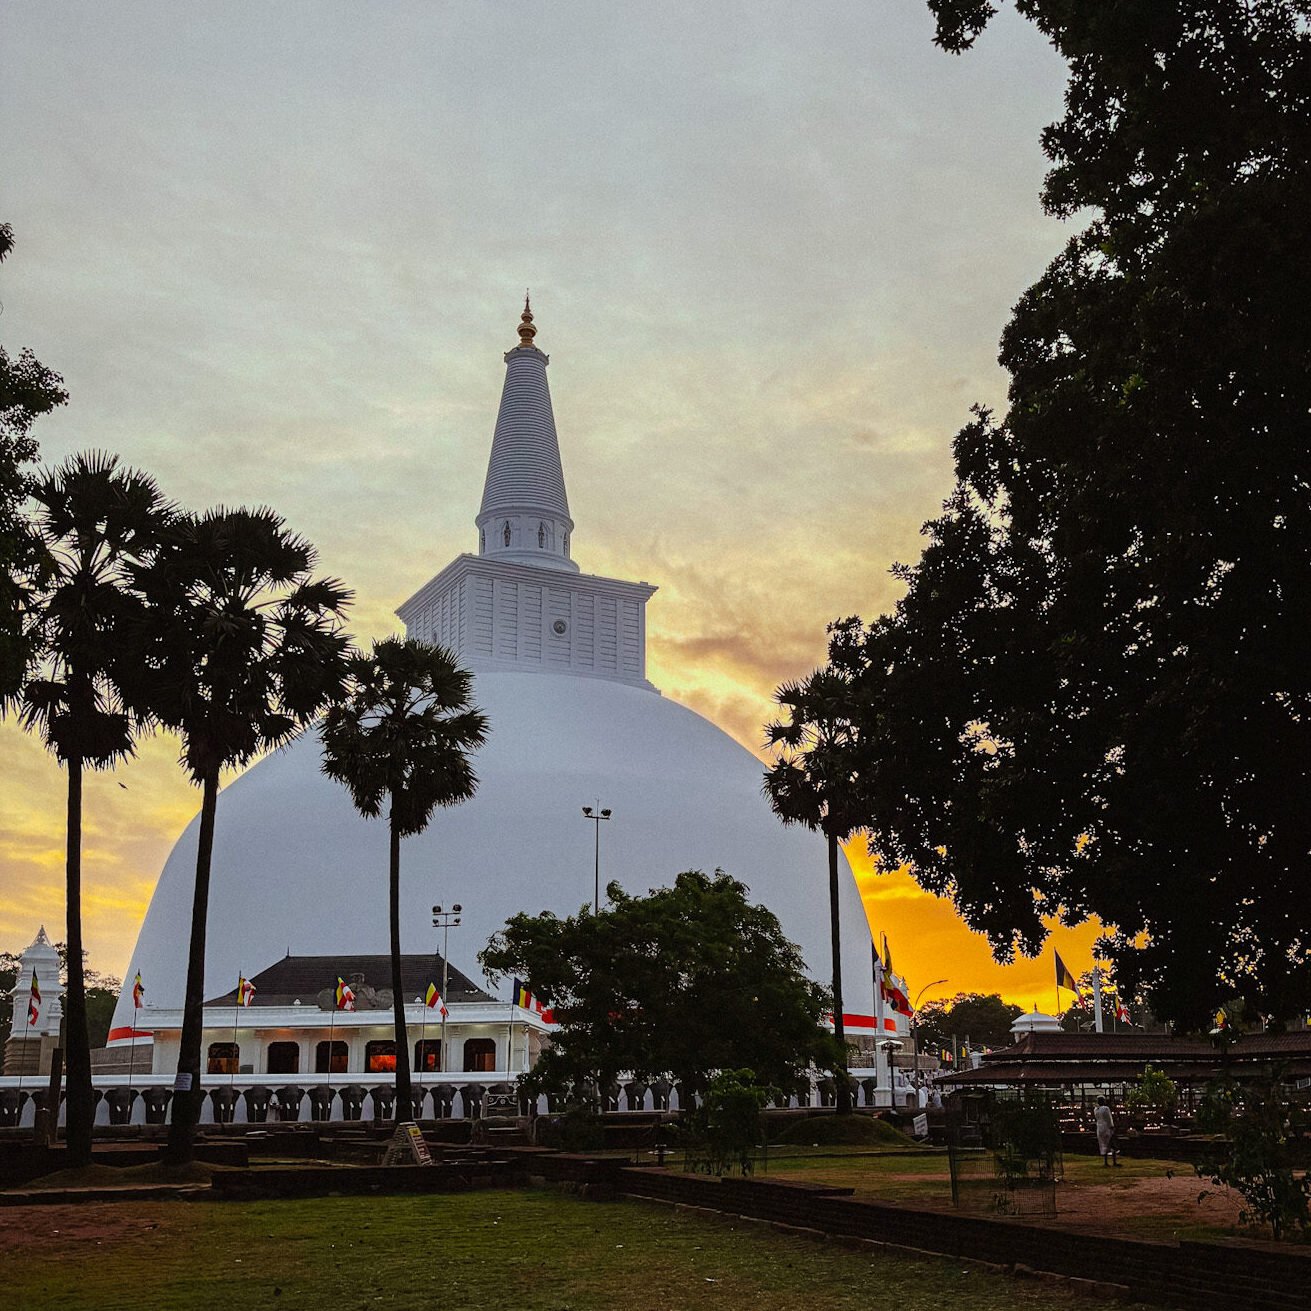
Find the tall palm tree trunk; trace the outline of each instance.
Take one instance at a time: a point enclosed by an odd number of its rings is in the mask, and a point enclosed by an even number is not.
[[[67,981],[64,1006],[67,1083],[67,1153],[70,1169],[85,1166],[91,1163],[94,1110],[85,992],[81,897],[81,848],[83,765],[80,757],[68,760],[68,782],[66,856],[66,913]],[[56,1105],[50,1110],[57,1123],[58,1109]]]
[[[175,1088],[169,1137],[164,1159],[171,1165],[189,1164],[194,1158],[194,1143],[203,1093],[201,1086],[201,1057],[207,916],[219,774],[216,770],[204,777],[183,1021],[177,1066],[178,1082],[185,1083],[190,1075],[189,1088]]]
[[[402,986],[401,966],[399,901],[400,897],[400,832],[393,801],[389,819],[390,841],[389,896],[391,971],[395,1033],[395,1072],[396,1094],[394,1113],[396,1124],[410,1120],[413,1115],[410,1067],[405,1012],[405,997]]]
[[[846,1049],[841,970],[841,944],[840,939],[838,841],[836,833],[827,833],[832,953],[832,987],[834,1003],[834,1036],[842,1053],[839,1068],[834,1072],[835,1078],[836,1109],[838,1114],[851,1114],[853,1103],[846,1063]]]

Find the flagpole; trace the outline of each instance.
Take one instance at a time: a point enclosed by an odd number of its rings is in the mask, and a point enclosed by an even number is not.
[[[139,1010],[139,1005],[134,984],[134,1011],[132,1031],[130,1038],[130,1051],[128,1097],[127,1101],[128,1111],[128,1125],[131,1125],[132,1115],[134,1072],[134,1055],[135,1039]]]
[[[420,1104],[422,1104],[424,1093],[423,1072],[427,1061],[426,1040],[426,1017],[428,1006],[425,998],[421,1020],[421,1039],[419,1049],[420,1056],[419,1069]]]
[[[239,1050],[237,1046],[237,1038],[239,1018],[239,1011],[241,1003],[242,982],[244,981],[244,975],[239,973],[239,979],[236,991],[236,1001],[234,1007],[234,1018],[232,1042],[234,1049]],[[233,1061],[230,1071],[230,1089],[234,1091],[236,1069],[239,1064],[239,1055],[237,1060]],[[234,1097],[233,1118],[235,1122],[235,1099]]]
[[[19,1081],[17,1091],[17,1113],[16,1128],[21,1125],[22,1109],[22,1092],[26,1061],[26,1048],[30,1035],[30,1031],[39,1015],[39,1008],[34,1016],[32,1004],[32,990],[37,987],[35,969],[33,965],[32,978],[29,988],[29,1011],[23,1035],[23,1039],[20,1054]],[[15,999],[14,1009],[16,1013],[17,1003]],[[14,1026],[11,1018],[11,1033]]]
[[[334,985],[332,1005],[330,1009],[330,1032],[327,1057],[325,1063],[325,1071],[329,1076],[329,1086],[331,1083],[334,1045],[333,1038],[335,1027],[335,1016],[337,1005],[337,993]]]
[[[22,1046],[18,1053],[18,1119],[14,1124],[14,1130],[22,1123],[22,1076],[28,1065],[28,1031],[31,1027],[31,1012],[28,1011],[28,1022],[22,1028]],[[32,1006],[29,1001],[28,1006]],[[13,1028],[12,1023],[9,1028]],[[17,1005],[14,1009],[18,1009]]]
[[[880,1057],[883,1052],[883,1044],[885,1036],[884,1022],[883,965],[876,942],[871,937],[872,964],[874,984],[875,1024],[876,1031],[875,1046],[876,1095],[882,1085],[882,1071]]]

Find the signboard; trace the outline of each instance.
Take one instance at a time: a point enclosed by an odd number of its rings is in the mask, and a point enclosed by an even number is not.
[[[382,1164],[387,1165],[397,1165],[408,1159],[411,1163],[424,1166],[434,1164],[429,1147],[418,1125],[413,1122],[405,1122],[398,1126],[384,1155]]]
[[[173,1087],[176,1092],[190,1092],[192,1089],[193,1075],[189,1072],[181,1072],[176,1073]]]
[[[921,1112],[914,1116],[912,1123],[912,1136],[919,1138],[926,1138],[929,1132],[927,1114]]]

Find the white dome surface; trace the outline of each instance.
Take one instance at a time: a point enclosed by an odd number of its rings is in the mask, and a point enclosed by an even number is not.
[[[708,720],[653,692],[607,680],[569,675],[485,671],[476,675],[475,700],[489,717],[490,737],[474,761],[480,782],[473,800],[435,813],[427,831],[402,843],[401,896],[402,951],[439,951],[441,935],[431,927],[431,905],[462,903],[464,924],[450,933],[451,962],[475,979],[482,977],[474,956],[510,915],[520,911],[572,914],[593,897],[593,829],[580,807],[597,803],[614,811],[600,832],[602,886],[614,879],[633,894],[668,885],[681,870],[721,868],[749,886],[751,899],[772,910],[818,980],[832,978],[825,842],[818,834],[780,824],[761,792],[761,762]],[[255,765],[222,791],[218,803],[207,940],[206,997],[221,994],[286,955],[354,955],[387,952],[387,822],[360,818],[344,787],[322,775],[319,738],[311,734]],[[141,973],[151,1007],[180,1007],[183,1002],[198,817],[176,842],[156,886],[126,977]],[[869,1016],[873,1007],[870,938],[862,901],[843,857],[842,926],[845,1012]],[[114,1026],[132,1025],[130,989],[123,989]]]

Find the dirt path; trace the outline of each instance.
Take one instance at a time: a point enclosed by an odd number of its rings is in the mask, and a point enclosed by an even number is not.
[[[46,1253],[68,1248],[86,1252],[97,1246],[115,1243],[152,1231],[162,1238],[172,1229],[180,1228],[178,1221],[190,1217],[184,1212],[180,1216],[176,1204],[91,1203],[81,1203],[6,1207],[0,1213],[5,1222],[0,1228],[0,1257],[38,1247]]]

